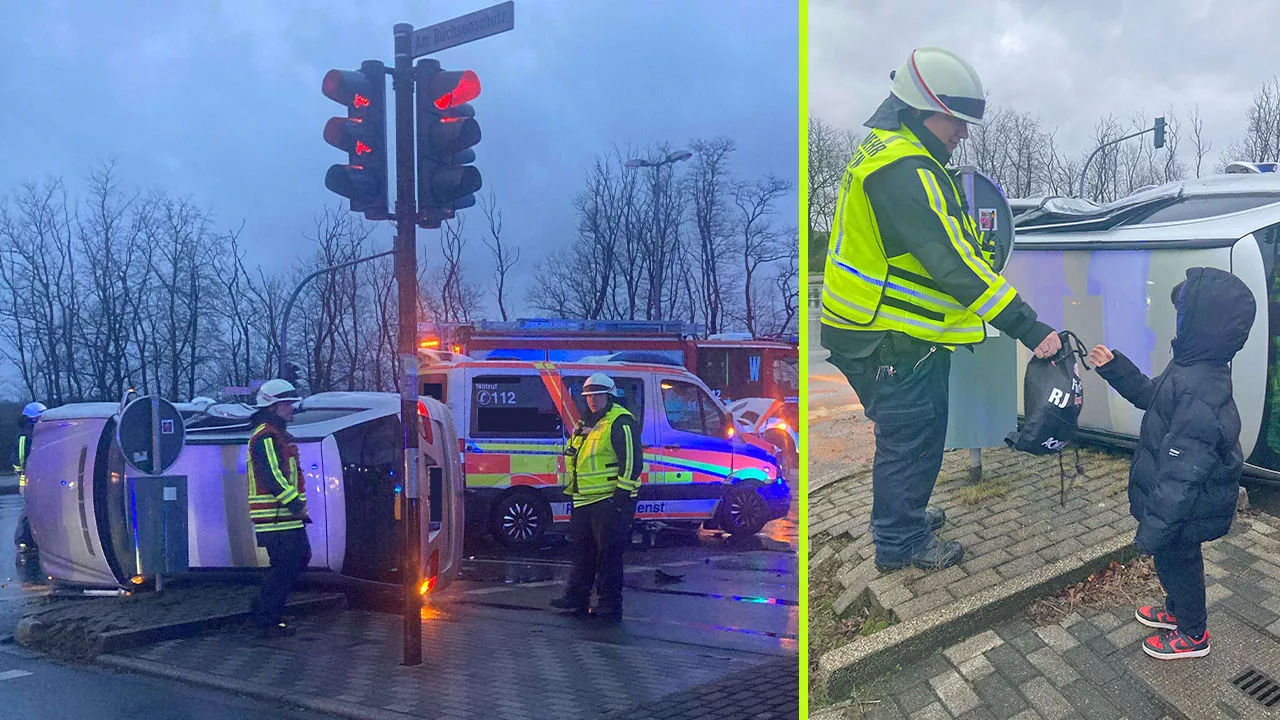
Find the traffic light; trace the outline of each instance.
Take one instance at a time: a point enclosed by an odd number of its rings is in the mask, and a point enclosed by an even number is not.
[[[331,117],[324,129],[324,139],[330,144],[348,153],[347,163],[330,166],[324,183],[328,189],[350,200],[350,211],[363,213],[368,220],[388,219],[388,182],[387,117],[385,80],[386,70],[383,63],[371,60],[363,62],[359,71],[330,70],[324,77],[322,87],[323,95],[347,107],[347,117]]]
[[[1158,149],[1163,147],[1165,143],[1165,139],[1166,121],[1165,117],[1157,117],[1155,121],[1154,134],[1154,146]]]
[[[416,64],[417,173],[419,225],[429,228],[438,228],[443,221],[454,217],[455,211],[475,204],[475,193],[482,187],[480,171],[472,165],[476,157],[473,147],[481,140],[481,131],[469,102],[480,94],[480,81],[473,71],[444,71],[436,60],[423,59]]]

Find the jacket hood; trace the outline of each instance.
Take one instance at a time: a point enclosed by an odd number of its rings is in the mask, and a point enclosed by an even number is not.
[[[1246,342],[1255,318],[1256,306],[1253,294],[1238,277],[1217,268],[1194,267],[1187,270],[1176,304],[1178,310],[1176,336],[1172,343],[1175,363],[1181,365],[1209,362],[1219,364],[1229,362]]]

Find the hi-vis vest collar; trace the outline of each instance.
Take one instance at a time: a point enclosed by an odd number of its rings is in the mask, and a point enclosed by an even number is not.
[[[944,169],[908,127],[892,131],[874,128],[857,148],[843,176],[826,261],[822,299],[822,323],[838,328],[853,330],[895,330],[926,341],[949,345],[975,344],[985,339],[984,322],[994,319],[1017,295],[1012,287],[991,269],[992,259],[981,247],[977,227],[967,213],[961,212],[959,218],[949,213],[947,200],[961,208],[959,191]],[[927,159],[940,173],[919,169],[918,177],[941,226],[959,256],[989,287],[971,306],[964,307],[939,287],[920,263],[910,253],[887,258],[874,211],[864,189],[868,177],[896,162],[912,156]],[[938,182],[938,175],[947,179],[945,187]]]
[[[581,505],[610,496],[621,485],[620,478],[625,473],[629,485],[632,468],[619,468],[619,459],[611,440],[612,429],[616,421],[623,417],[634,417],[631,413],[619,403],[614,403],[600,420],[584,434],[575,433],[568,444],[572,455],[568,460],[570,478],[564,491],[574,498],[575,504]],[[640,462],[635,457],[630,462]]]

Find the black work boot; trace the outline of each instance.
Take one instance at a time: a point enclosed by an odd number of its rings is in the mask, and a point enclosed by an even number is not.
[[[588,606],[589,602],[587,598],[582,598],[563,596],[551,600],[549,604],[556,609],[566,611],[576,615],[584,615],[588,613]]]
[[[931,532],[936,532],[944,526],[947,518],[944,510],[940,509],[928,508],[926,511],[926,521],[928,524]]]
[[[894,562],[884,562],[877,558],[875,562],[876,568],[882,572],[902,569],[913,566],[927,571],[938,570],[958,564],[963,559],[964,549],[960,542],[952,541],[939,541],[931,538],[930,544],[909,558]]]
[[[622,604],[620,600],[612,601],[599,601],[591,610],[591,616],[617,622],[622,619]]]

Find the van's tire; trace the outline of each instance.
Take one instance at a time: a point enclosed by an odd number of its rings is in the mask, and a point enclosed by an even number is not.
[[[501,545],[507,548],[525,548],[538,545],[543,538],[553,519],[550,506],[535,491],[516,489],[504,494],[491,506],[489,528],[492,537]]]
[[[716,523],[719,528],[733,535],[753,535],[759,532],[770,519],[769,506],[759,491],[760,485],[757,481],[741,481],[726,490],[717,514]]]

